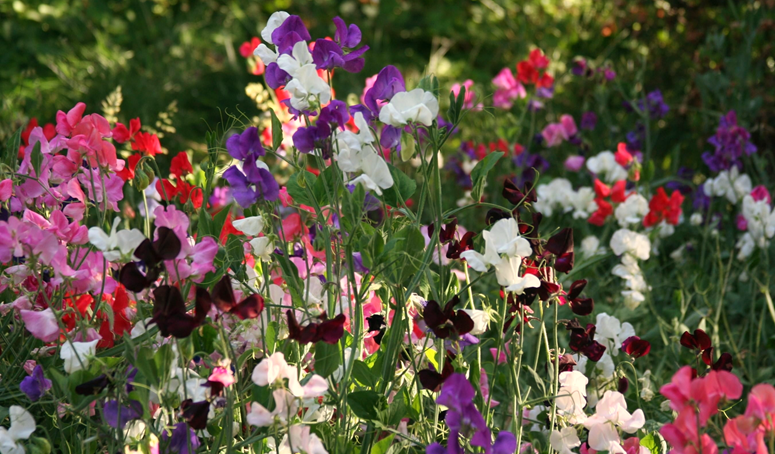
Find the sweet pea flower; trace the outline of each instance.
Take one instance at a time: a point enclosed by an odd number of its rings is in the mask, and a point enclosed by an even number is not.
[[[513,100],[520,98],[525,98],[527,94],[524,87],[514,76],[510,68],[507,67],[502,69],[491,82],[496,86],[496,90],[493,96],[493,103],[494,107],[504,109],[510,109],[513,105]]]
[[[254,383],[259,386],[266,386],[284,378],[288,379],[288,388],[293,395],[300,398],[318,397],[324,394],[328,388],[327,382],[320,375],[312,375],[307,383],[303,387],[299,382],[297,375],[297,370],[295,366],[288,365],[282,352],[278,352],[266,357],[255,367],[251,377]]]
[[[32,402],[39,400],[47,390],[52,387],[52,381],[44,377],[43,369],[38,363],[33,370],[30,376],[24,378],[20,384],[20,388],[28,397]]]
[[[574,172],[579,172],[583,168],[585,161],[585,157],[580,155],[575,155],[567,158],[564,163],[564,167],[568,170]]]
[[[617,429],[633,434],[645,424],[645,417],[642,410],[638,409],[632,414],[628,413],[626,402],[623,395],[619,392],[608,390],[596,406],[596,414],[586,419],[582,424],[590,431],[588,442],[590,447],[598,451],[608,451],[612,453],[626,453],[621,444],[621,440]]]
[[[136,229],[115,231],[122,220],[119,217],[115,218],[109,235],[104,232],[100,227],[91,227],[88,231],[89,242],[102,252],[105,259],[111,262],[122,260],[133,260],[133,254],[137,247],[145,240],[145,236],[140,230]]]
[[[289,427],[287,436],[285,436],[279,447],[280,452],[288,451],[286,452],[312,454],[328,454],[323,445],[319,437],[315,434],[310,432],[310,425],[296,425]]]
[[[23,454],[25,451],[23,447],[17,443],[20,440],[27,440],[36,429],[36,425],[35,421],[30,413],[20,406],[12,405],[9,409],[9,413],[11,425],[7,430],[5,427],[0,427],[0,451],[3,454]]]
[[[47,343],[56,341],[59,337],[60,333],[60,328],[58,324],[56,316],[50,307],[42,311],[26,310],[21,310],[20,313],[26,329],[35,337]]]
[[[264,221],[262,216],[255,216],[246,218],[232,221],[232,225],[239,230],[244,234],[250,236],[255,236],[259,234],[263,230],[264,226]]]
[[[559,431],[557,430],[553,430],[550,436],[550,446],[561,454],[571,454],[573,448],[580,446],[581,442],[578,437],[576,430],[572,427],[565,427]]]
[[[430,126],[438,115],[439,109],[438,99],[431,93],[418,88],[408,92],[396,93],[392,98],[389,103],[382,107],[379,114],[379,120],[383,123],[396,127],[402,127],[410,122],[418,123],[426,126]]]
[[[60,349],[60,357],[64,362],[64,370],[69,374],[88,367],[90,362],[90,357],[94,356],[99,339],[95,339],[87,342],[81,342],[67,341],[63,343]]]

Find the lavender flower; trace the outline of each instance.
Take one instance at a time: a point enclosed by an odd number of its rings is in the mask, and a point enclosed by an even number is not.
[[[232,157],[243,162],[242,171],[236,166],[232,166],[224,172],[223,176],[229,183],[232,189],[232,196],[244,209],[254,204],[261,198],[271,202],[279,198],[279,185],[265,164],[257,158],[265,154],[256,127],[250,127],[241,134],[230,137],[227,141],[227,150]]]
[[[20,384],[21,391],[25,393],[32,402],[36,401],[40,399],[46,391],[52,387],[52,383],[51,380],[45,378],[42,367],[38,364],[33,370],[31,375],[24,378]]]
[[[141,403],[134,400],[130,401],[128,406],[122,406],[115,400],[108,400],[103,407],[103,415],[107,424],[116,429],[123,429],[129,421],[142,417],[143,409]]]
[[[163,441],[169,440],[169,452],[181,454],[192,454],[201,444],[194,430],[188,428],[187,423],[182,422],[175,425],[175,426],[170,437],[165,430],[162,436]],[[191,451],[188,449],[190,445]]]
[[[580,125],[582,129],[590,130],[594,130],[596,126],[598,119],[595,113],[591,111],[587,111],[582,114]]]

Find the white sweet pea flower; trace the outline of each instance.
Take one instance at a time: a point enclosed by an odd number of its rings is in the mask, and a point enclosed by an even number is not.
[[[559,413],[568,417],[570,423],[575,424],[582,422],[586,417],[584,410],[586,403],[587,389],[588,379],[582,372],[574,370],[560,373],[559,378],[559,384],[560,386],[556,400],[556,407]]]
[[[765,248],[767,244],[767,240],[775,236],[775,211],[770,206],[766,199],[757,201],[750,195],[743,196],[742,210],[742,214],[746,221],[748,231],[756,243],[758,247]]]
[[[375,152],[371,144],[374,138],[362,114],[358,111],[353,118],[360,131],[356,134],[350,131],[336,132],[336,148],[338,152],[335,158],[344,172],[363,172],[363,174],[348,182],[352,184],[362,184],[365,188],[373,191],[381,195],[383,190],[393,186],[394,181],[387,164],[383,158]]]
[[[623,341],[630,337],[635,336],[635,332],[633,326],[627,322],[621,323],[619,319],[606,313],[599,313],[596,318],[596,323],[595,340],[606,346],[606,352],[617,354]]]
[[[649,211],[649,207],[648,200],[640,194],[633,194],[615,208],[614,214],[620,226],[625,228],[632,224],[639,224]]]
[[[36,424],[31,414],[26,410],[19,406],[13,405],[9,407],[10,426],[7,430],[5,427],[0,427],[0,453],[5,454],[25,454],[25,448],[17,443],[20,440],[27,440],[36,429]]]
[[[618,257],[625,253],[629,253],[642,260],[648,260],[650,255],[651,243],[648,237],[642,234],[626,229],[620,229],[613,234],[610,243],[610,247]]]
[[[494,224],[490,231],[483,232],[483,236],[488,243],[492,241],[498,254],[504,254],[510,257],[523,257],[531,255],[532,251],[530,244],[520,233],[518,224],[515,219],[510,217],[506,219],[501,219]]]
[[[233,221],[232,223],[235,228],[239,230],[243,233],[249,236],[255,236],[259,234],[263,230],[264,226],[264,221],[262,216],[255,216]]]
[[[253,51],[253,55],[259,57],[264,64],[267,65],[276,62],[279,53],[269,48],[266,44],[262,43]]]
[[[603,254],[604,252],[600,246],[600,240],[595,236],[590,235],[586,237],[582,240],[581,245],[580,251],[582,256],[587,257],[591,257],[597,255]]]
[[[588,170],[596,175],[605,182],[610,184],[627,178],[628,174],[627,170],[616,162],[615,155],[610,151],[604,151],[586,160],[586,165]]]
[[[264,236],[265,237],[259,237],[252,239],[249,243],[251,246],[254,256],[258,258],[264,262],[271,262],[271,255],[274,251],[274,243],[268,237]]]
[[[489,315],[486,311],[474,309],[462,309],[473,320],[474,324],[474,328],[470,332],[470,334],[475,335],[479,335],[484,333],[487,329],[490,319]]]
[[[272,33],[283,24],[283,22],[291,15],[284,11],[275,11],[269,18],[265,27],[261,32],[261,36],[263,41],[267,43],[274,44],[272,40]]]
[[[277,421],[284,423],[296,415],[299,409],[299,404],[297,399],[285,389],[276,389],[272,392],[275,403],[275,409],[271,412],[260,404],[255,402],[251,403],[251,409],[247,416],[247,420],[248,424],[260,427],[267,427],[272,425]]]
[[[291,55],[286,54],[280,55],[277,59],[277,63],[280,68],[294,78],[298,76],[300,69],[307,65],[314,65],[313,59],[309,50],[308,45],[305,41],[299,41],[293,47]]]
[[[302,110],[306,110],[314,103],[321,105],[327,104],[331,99],[331,90],[329,86],[318,74],[314,64],[306,64],[295,71],[295,77],[286,85],[285,89],[291,96],[291,104],[295,109]]]
[[[64,362],[64,369],[69,374],[88,367],[90,360],[95,354],[96,350],[96,346],[99,341],[99,338],[89,342],[79,342],[67,341],[60,347],[60,357]]]
[[[288,380],[288,389],[292,395],[298,398],[312,398],[324,395],[328,389],[328,385],[325,379],[318,375],[312,375],[304,386],[300,384],[297,374],[297,367],[287,364],[282,352],[277,352],[265,358],[255,367],[251,377],[254,383],[259,386],[266,386],[284,378]]]
[[[288,434],[284,438],[280,445],[280,453],[285,449],[290,453],[321,454],[328,454],[323,445],[319,437],[313,433],[310,433],[310,425],[294,425],[289,427]]]
[[[564,427],[561,431],[553,430],[550,436],[550,443],[553,449],[555,449],[560,454],[572,454],[572,449],[581,445],[581,441],[578,437],[576,430],[572,427]]]
[[[116,231],[121,219],[115,218],[109,235],[99,227],[91,227],[88,231],[89,242],[102,252],[105,259],[111,262],[121,260],[130,260],[134,252],[141,242],[145,240],[145,237],[141,231],[136,229]]]
[[[588,441],[591,448],[600,451],[608,451],[612,453],[625,453],[619,436],[618,428],[627,433],[634,433],[645,424],[645,417],[641,408],[630,414],[627,410],[626,402],[622,393],[608,390],[596,405],[596,414],[586,419],[582,424],[590,431]]]
[[[693,226],[699,226],[703,223],[703,218],[701,213],[696,213],[695,211],[690,217],[690,224]]]
[[[735,165],[729,170],[723,170],[714,178],[710,178],[705,181],[703,189],[706,195],[713,196],[726,197],[731,203],[735,204],[752,191],[752,185],[750,177],[746,174],[741,174]]]
[[[379,114],[379,119],[382,123],[391,125],[397,127],[403,126],[410,122],[422,124],[426,126],[430,126],[438,115],[439,109],[439,103],[435,96],[431,93],[418,88],[409,92],[401,92],[394,95],[390,102],[382,107]]]

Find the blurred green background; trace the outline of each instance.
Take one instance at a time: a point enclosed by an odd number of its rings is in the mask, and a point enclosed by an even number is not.
[[[239,45],[259,33],[269,15],[278,9],[302,16],[314,38],[334,34],[331,18],[337,15],[362,27],[364,44],[371,46],[362,74],[337,73],[334,83],[339,97],[363,91],[364,80],[389,63],[398,66],[410,80],[416,80],[425,72],[435,72],[445,89],[458,80],[474,79],[478,93],[488,96],[495,90],[490,81],[504,66],[512,67],[534,47],[541,47],[553,61],[550,70],[557,78],[555,99],[543,114],[550,119],[569,112],[578,120],[582,109],[601,110],[604,103],[620,109],[623,98],[660,88],[672,111],[662,124],[658,152],[680,157],[685,163],[696,162],[723,111],[735,108],[743,124],[749,127],[760,150],[769,154],[774,137],[775,1],[671,0],[608,1],[592,0],[439,0],[271,1],[249,0],[79,0],[0,0],[0,100],[0,140],[34,116],[42,123],[54,121],[56,110],[67,110],[80,100],[88,104],[88,111],[102,111],[101,103],[120,85],[122,90],[121,120],[137,117],[165,134],[161,143],[172,152],[194,148],[203,141],[205,131],[220,120],[223,109],[257,115],[255,104],[245,93],[245,85],[262,79],[249,73],[246,60],[239,54]],[[621,96],[600,97],[590,82],[570,74],[570,66],[576,57],[584,57],[597,67],[609,66],[615,70]],[[622,140],[631,123],[611,128],[612,140]]]

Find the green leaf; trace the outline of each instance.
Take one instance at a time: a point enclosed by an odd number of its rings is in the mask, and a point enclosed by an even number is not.
[[[154,358],[154,351],[149,347],[141,347],[137,352],[136,356],[135,356],[133,365],[137,368],[148,381],[147,384],[157,386],[159,385],[159,375]]]
[[[501,152],[494,152],[489,154],[483,159],[477,163],[471,173],[471,178],[473,185],[472,193],[471,196],[474,201],[479,201],[482,195],[487,176],[490,170],[494,167],[497,162],[505,153]]]
[[[19,149],[21,144],[21,135],[25,127],[21,126],[15,133],[11,135],[6,143],[6,146],[4,152],[3,160],[9,167],[14,168],[17,160],[18,154]]]
[[[363,385],[369,387],[375,388],[379,380],[379,375],[371,369],[368,365],[363,362],[359,360],[355,360],[353,364],[353,369],[352,374],[355,379]]]
[[[439,83],[437,78],[433,75],[428,75],[423,77],[418,84],[418,88],[431,92],[438,100],[439,96]]]
[[[355,415],[362,419],[369,420],[376,420],[378,416],[378,410],[382,408],[382,403],[386,404],[385,397],[372,390],[368,390],[366,391],[360,391],[349,394],[347,401],[350,408]]]
[[[335,197],[337,196],[333,192],[336,185],[335,183],[338,176],[336,172],[337,168],[336,166],[329,166],[316,178],[312,190],[313,194],[317,202],[320,207],[330,205],[329,196]]]
[[[395,434],[390,434],[376,443],[371,450],[371,454],[386,454],[393,442]]]
[[[298,204],[313,206],[315,205],[315,200],[313,200],[307,188],[311,189],[314,187],[317,177],[309,171],[304,170],[291,176],[286,184],[286,186],[288,193],[294,200]]]
[[[417,185],[415,181],[400,170],[392,165],[388,164],[389,169],[394,181],[394,185],[391,187],[383,190],[382,200],[390,206],[397,207],[401,206],[415,193]]]
[[[416,143],[413,136],[411,134],[403,133],[402,131],[401,142],[402,146],[400,156],[402,161],[405,162],[412,158],[414,156],[416,149]]]
[[[315,348],[315,372],[325,378],[331,375],[339,366],[341,362],[341,353],[339,344],[329,344],[321,341],[316,343]]]
[[[30,156],[31,163],[35,171],[36,176],[40,178],[40,171],[43,160],[43,156],[41,152],[41,144],[39,140],[34,146]]]
[[[640,441],[640,446],[646,447],[652,454],[659,454],[663,453],[667,451],[667,446],[665,441],[658,432],[653,432],[643,437]]]
[[[272,146],[274,151],[278,150],[283,140],[282,128],[282,124],[276,115],[274,111],[270,109],[271,120],[272,126]]]

